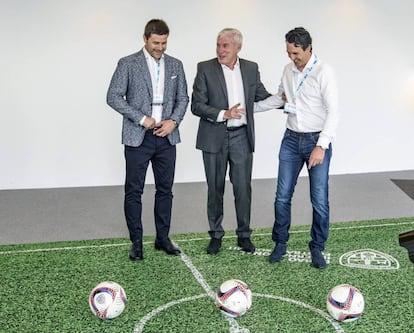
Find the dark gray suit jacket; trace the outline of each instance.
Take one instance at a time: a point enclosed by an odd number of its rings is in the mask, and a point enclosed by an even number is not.
[[[145,116],[151,117],[152,113],[152,108],[153,92],[150,73],[147,64],[144,53],[141,51],[123,58],[119,60],[118,65],[114,73],[107,94],[107,103],[118,112],[123,115],[122,143],[131,146],[138,146],[142,143],[145,133],[145,128],[140,125],[141,119]],[[185,75],[181,61],[168,55],[164,54],[165,66],[164,99],[163,103],[162,120],[172,119],[179,124],[183,119],[189,100]],[[168,139],[172,145],[179,143],[180,138],[178,126],[172,133],[168,135]]]
[[[206,152],[217,153],[223,145],[226,133],[226,122],[216,122],[217,117],[221,110],[225,110],[229,108],[227,90],[224,75],[221,65],[216,58],[210,60],[198,63],[197,72],[193,87],[191,110],[194,115],[200,117],[199,125],[196,144],[196,148]],[[254,102],[267,98],[270,94],[265,88],[260,79],[260,75],[257,64],[247,60],[239,59],[244,90],[246,107],[248,137],[251,151],[254,151],[255,138],[254,127],[253,106]]]

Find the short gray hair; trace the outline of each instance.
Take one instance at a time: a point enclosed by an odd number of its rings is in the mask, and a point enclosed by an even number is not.
[[[238,29],[232,28],[223,28],[218,34],[217,38],[220,38],[226,35],[232,35],[233,39],[233,42],[238,45],[242,45],[243,39],[243,37],[241,33]]]

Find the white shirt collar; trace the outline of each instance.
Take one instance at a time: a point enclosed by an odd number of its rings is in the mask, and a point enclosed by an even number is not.
[[[313,66],[314,62],[316,58],[316,55],[313,53],[312,53],[310,58],[302,71],[299,71],[294,63],[293,64],[293,70],[297,72],[305,72],[305,68],[306,69]]]
[[[146,59],[147,59],[147,62],[150,58],[151,59],[155,62],[157,62],[157,60],[150,55],[148,51],[147,51],[145,47],[142,48],[142,49]],[[163,53],[160,59],[161,60],[165,59],[164,58],[164,53]]]
[[[237,68],[241,68],[240,67],[239,57],[238,56],[235,64],[233,70]],[[227,66],[228,65],[222,64],[221,65],[223,69],[232,70],[232,69]]]

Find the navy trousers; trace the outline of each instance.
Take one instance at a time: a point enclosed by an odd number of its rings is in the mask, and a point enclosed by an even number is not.
[[[162,242],[168,239],[171,221],[172,201],[173,197],[172,188],[174,180],[176,156],[176,147],[169,142],[167,138],[156,137],[152,132],[148,130],[142,143],[139,147],[125,146],[126,173],[124,207],[125,216],[131,240],[133,243],[142,241],[143,232],[142,223],[142,203],[141,199],[144,189],[146,174],[148,168],[149,162],[151,162],[155,183],[154,217],[156,230],[156,239]]]

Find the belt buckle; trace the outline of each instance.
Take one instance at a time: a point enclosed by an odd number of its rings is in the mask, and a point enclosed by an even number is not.
[[[239,126],[229,126],[227,127],[227,131],[235,131],[240,129],[246,126],[247,125],[243,125]]]

